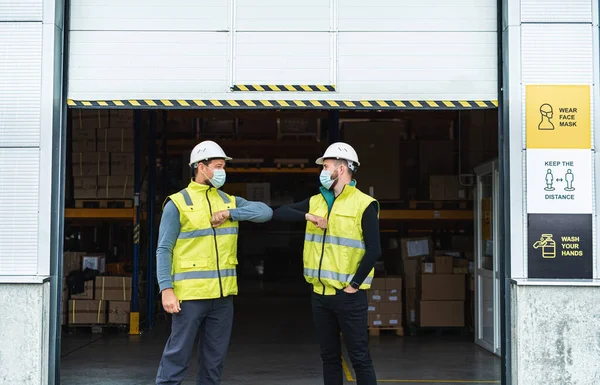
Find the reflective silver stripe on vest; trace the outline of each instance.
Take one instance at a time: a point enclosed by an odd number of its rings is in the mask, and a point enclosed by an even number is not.
[[[186,204],[189,206],[193,206],[193,202],[187,190],[185,189],[184,189],[179,192],[183,195]]]
[[[233,235],[238,234],[238,227],[227,227],[225,228],[220,228],[212,229],[214,228],[203,229],[186,232],[180,232],[178,239],[188,239],[215,235]]]
[[[173,282],[194,279],[214,279],[219,278],[219,271],[215,270],[209,271],[197,271],[178,273],[173,275],[172,278]],[[220,271],[221,277],[236,277],[236,269],[224,269]]]
[[[334,245],[350,247],[364,250],[365,246],[364,242],[357,240],[327,235],[325,238],[325,243],[333,244]],[[316,234],[311,234],[307,233],[305,237],[306,241],[310,242],[323,243],[323,236]]]
[[[227,194],[220,190],[217,190],[218,193],[222,199],[225,204],[229,204],[231,202]]]
[[[351,282],[355,274],[344,274],[331,271],[327,270],[321,270],[320,278],[333,280],[341,282]],[[319,278],[319,270],[315,269],[304,268],[304,275],[310,277]],[[373,277],[367,276],[363,282],[363,284],[372,284]]]

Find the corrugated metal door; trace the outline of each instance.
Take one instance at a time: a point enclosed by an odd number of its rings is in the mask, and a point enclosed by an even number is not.
[[[187,108],[210,107],[278,107],[337,107],[340,101],[351,101],[340,107],[361,108],[490,108],[497,97],[497,33],[496,0],[371,0],[309,0],[301,2],[282,2],[274,0],[218,0],[210,3],[182,0],[175,5],[152,0],[143,3],[133,0],[108,0],[101,5],[91,0],[72,0],[69,69],[69,98],[78,101],[109,101],[109,104],[71,103],[82,107],[137,107],[127,101],[136,100],[141,107],[168,107]],[[335,101],[321,104],[314,101]]]
[[[17,2],[0,0],[0,219],[0,275],[35,275],[38,271],[38,215],[40,134],[41,118],[40,114],[41,102],[42,46],[42,1],[30,1]]]

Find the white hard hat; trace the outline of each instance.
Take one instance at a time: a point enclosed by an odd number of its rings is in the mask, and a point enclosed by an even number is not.
[[[212,141],[208,140],[200,143],[194,147],[191,153],[190,158],[190,166],[198,162],[216,158],[220,159],[231,160],[232,158],[228,157],[225,153],[223,149],[216,143]]]
[[[357,166],[361,166],[357,154],[353,147],[346,143],[342,142],[337,142],[330,145],[325,152],[324,155],[316,160],[316,164],[322,165],[324,160],[330,158],[337,159],[341,159],[345,160],[349,162],[349,166],[351,170],[355,171],[354,162]]]

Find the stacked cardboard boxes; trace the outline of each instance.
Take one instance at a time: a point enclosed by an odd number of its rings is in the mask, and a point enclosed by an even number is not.
[[[132,292],[132,278],[125,276],[98,276],[93,280],[84,281],[84,292],[70,295],[65,277],[71,272],[87,268],[98,270],[102,274],[106,268],[105,256],[101,254],[91,254],[80,252],[65,252],[63,266],[64,273],[63,282],[63,325],[83,325],[116,324],[129,324],[129,317]],[[111,272],[116,273],[121,272],[122,264],[109,264]]]
[[[132,277],[109,277],[99,276],[93,281],[86,282],[85,300],[82,296],[72,296],[69,302],[68,318],[68,324],[73,325],[83,324],[87,325],[102,324],[129,324],[129,316],[131,303]],[[91,291],[88,292],[88,284]],[[87,293],[93,293],[91,296]]]
[[[415,323],[417,318],[416,313],[418,305],[417,300],[417,277],[420,271],[429,271],[430,267],[421,265],[426,257],[433,255],[433,243],[431,238],[424,237],[422,238],[405,238],[401,240],[401,251],[403,271],[403,276],[405,284],[406,311],[408,323]]]
[[[134,164],[133,147],[134,143],[133,130],[133,111],[95,111],[79,110],[74,113],[72,123],[73,130],[72,135],[72,168],[74,192],[74,199],[131,199],[133,195],[133,182]]]
[[[458,175],[443,175],[439,176],[430,176],[430,199],[434,201],[441,201],[448,200],[452,201],[461,200],[465,200],[469,198],[469,195],[467,187],[461,186]]]
[[[469,262],[461,251],[434,251],[432,238],[425,237],[423,238],[406,238],[401,240],[402,248],[403,270],[406,292],[406,309],[408,322],[423,327],[440,327],[465,326],[466,274],[469,269]]]
[[[368,293],[369,301],[369,327],[380,328],[402,328],[402,278],[398,277],[387,277],[385,278],[375,278]]]

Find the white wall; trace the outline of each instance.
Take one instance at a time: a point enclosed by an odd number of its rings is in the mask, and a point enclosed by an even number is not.
[[[497,96],[496,0],[375,0],[367,2],[359,0],[315,0],[282,2],[273,0],[221,0],[208,3],[189,0],[178,0],[168,4],[154,0],[144,2],[139,0],[72,0],[69,98],[78,100],[161,99],[325,99],[351,100],[374,99],[496,100]],[[336,85],[337,93],[268,93],[229,92],[233,84],[283,84]]]

